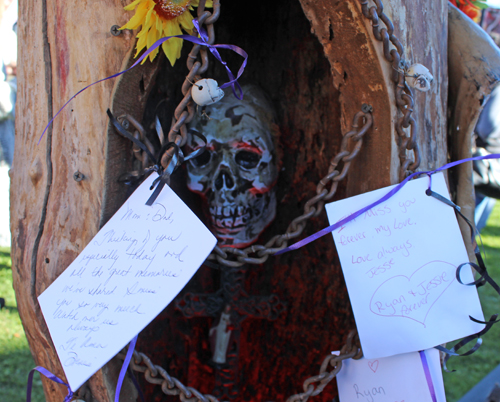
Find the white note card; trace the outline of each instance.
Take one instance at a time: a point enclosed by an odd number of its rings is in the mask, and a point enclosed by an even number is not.
[[[460,284],[456,278],[456,270],[460,264],[468,262],[468,257],[453,208],[425,193],[429,183],[428,176],[409,182],[394,196],[332,232],[346,282],[364,355],[370,359],[427,349],[479,332],[485,326],[469,320],[469,315],[479,320],[484,320],[476,288]],[[337,222],[383,197],[393,187],[388,187],[328,204],[326,208],[330,224]],[[432,175],[432,190],[449,199],[448,190],[442,173]],[[461,272],[462,282],[467,283],[474,281],[471,270],[466,266]]]
[[[216,239],[174,192],[166,185],[152,206],[144,205],[152,193],[150,186],[158,175],[154,173],[148,177],[90,242],[75,260],[38,298],[40,306],[61,363],[72,390],[76,391],[80,386],[124,347],[166,307],[183,288],[216,245]]]
[[[425,374],[423,363],[419,351],[411,353],[376,359],[369,359],[363,358],[359,360],[348,359],[343,361],[342,368],[337,375],[337,381],[340,402],[433,402],[431,394],[431,388]],[[437,402],[446,402],[443,380],[440,363],[439,352],[435,349],[430,349],[425,351],[430,380]]]

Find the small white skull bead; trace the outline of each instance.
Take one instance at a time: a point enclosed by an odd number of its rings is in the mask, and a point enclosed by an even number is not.
[[[190,126],[189,132],[195,130],[203,134],[207,139],[206,151],[187,163],[187,185],[190,190],[201,195],[210,228],[218,238],[221,246],[240,248],[251,245],[275,218],[277,201],[274,186],[277,180],[278,173],[274,141],[278,132],[273,108],[264,93],[258,88],[252,85],[244,85],[243,89],[244,97],[241,101],[233,96],[227,96],[221,101],[206,108],[208,119],[196,115]],[[202,146],[201,142],[196,136],[189,134],[187,146],[193,150]]]
[[[194,102],[200,106],[206,106],[217,102],[224,97],[224,92],[218,85],[217,81],[210,79],[201,79],[194,84],[191,91],[192,98]]]
[[[434,79],[432,75],[428,69],[424,66],[420,64],[415,64],[406,69],[406,80],[409,86],[418,90],[425,92],[430,89]]]

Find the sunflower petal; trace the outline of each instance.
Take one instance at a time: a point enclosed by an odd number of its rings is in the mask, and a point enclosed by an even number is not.
[[[144,25],[147,26],[151,27],[152,23],[151,21],[154,9],[155,8],[150,8],[147,13],[145,18]],[[156,13],[155,14],[156,16]]]
[[[172,66],[174,66],[177,59],[180,58],[182,45],[183,45],[183,40],[178,38],[172,38],[162,44],[162,48],[169,61]]]
[[[199,5],[199,0],[192,0],[190,3],[190,8],[191,10],[192,8],[191,6],[196,7],[200,6]],[[213,6],[213,1],[211,0],[207,0],[205,6],[205,7],[212,8]]]
[[[135,37],[140,38],[147,35],[148,31],[147,29],[143,28],[137,35],[137,36]]]
[[[153,50],[149,55],[150,56],[148,56],[151,62],[154,60],[157,55],[159,51],[159,49],[157,48]]]
[[[143,49],[146,47],[147,39],[147,34],[140,36],[137,42],[136,48],[138,53]],[[140,33],[144,32],[147,33],[147,31],[143,31]],[[136,56],[137,58],[137,53]]]
[[[162,48],[172,66],[174,65],[176,60],[180,58],[182,45],[183,45],[183,40],[179,38],[172,38],[162,44]],[[165,36],[171,36],[183,34],[178,24],[178,18],[169,21],[165,21],[164,26]]]
[[[181,35],[185,31],[190,33],[194,30],[193,17],[189,11],[184,12],[176,18],[166,20],[156,13],[155,8],[156,4],[156,0],[135,0],[125,8],[130,11],[135,8],[135,15],[120,29],[137,29],[141,27],[140,31],[137,35],[137,42],[136,47],[137,51],[136,58],[145,48],[149,49],[159,38],[170,36]],[[165,54],[172,65],[174,65],[176,60],[180,57],[183,43],[183,39],[173,38],[162,44],[162,49]],[[160,50],[158,48],[149,53],[148,57],[152,62]],[[199,0],[192,0],[190,5],[199,6]],[[213,0],[207,0],[207,7],[212,7]],[[189,0],[184,2],[189,5]]]
[[[156,29],[158,32],[158,36],[160,39],[163,35],[162,36],[163,28],[163,23],[161,18],[159,16],[156,20]]]
[[[148,49],[155,43],[158,38],[159,40],[158,33],[156,30],[157,29],[152,29],[148,32],[147,39],[147,47]]]
[[[130,4],[124,7],[125,10],[130,11],[128,10],[133,10],[137,5],[138,4],[144,1],[145,0],[136,0],[134,1]]]
[[[128,23],[124,25],[121,29],[136,29],[143,24],[144,20],[144,16],[146,15],[147,11],[148,10],[143,10],[145,11],[136,11],[136,14],[130,19]]]
[[[177,20],[181,26],[185,31],[190,32],[194,29],[194,25],[192,21],[194,19],[193,18],[191,14],[192,13],[186,12],[177,17]]]

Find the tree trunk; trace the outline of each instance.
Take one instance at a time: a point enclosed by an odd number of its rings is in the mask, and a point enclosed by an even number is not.
[[[110,106],[114,82],[107,81],[79,95],[60,115],[38,144],[45,126],[65,102],[82,87],[120,70],[125,57],[131,50],[134,40],[132,34],[127,31],[118,37],[111,35],[110,28],[114,25],[123,25],[129,16],[122,8],[127,2],[118,0],[82,2],[70,2],[59,0],[32,0],[19,3],[19,29],[18,94],[16,130],[15,159],[11,173],[11,216],[13,275],[19,310],[36,364],[46,368],[63,379],[64,375],[36,299],[76,257],[98,231],[105,184],[106,136],[107,118],[104,111]],[[91,381],[92,392],[98,401],[111,400],[119,366],[111,365],[107,372],[98,372]],[[47,401],[61,401],[66,393],[64,388],[51,381],[43,380]],[[79,171],[84,179],[78,182],[74,176]]]
[[[69,97],[85,86],[130,65],[134,37],[128,30],[116,37],[109,32],[112,25],[122,26],[131,15],[122,10],[129,1],[109,0],[70,3],[60,0],[28,1],[20,3],[17,136],[14,166],[12,170],[11,212],[13,272],[19,310],[36,363],[65,378],[35,298],[71,263],[123,201],[129,190],[116,179],[132,167],[131,145],[117,136],[109,126],[105,112],[109,106],[116,116],[127,112],[148,127],[161,99],[164,128],[175,105],[186,70],[180,60],[173,69],[160,57],[113,82],[108,80],[79,95],[56,119],[38,146],[37,142],[45,126]],[[268,92],[277,107],[280,119],[281,174],[277,185],[280,207],[275,222],[268,228],[260,244],[285,231],[291,220],[302,213],[304,202],[314,195],[317,182],[327,173],[331,158],[338,153],[343,135],[350,130],[353,116],[365,102],[373,107],[374,124],[350,170],[347,180],[339,185],[336,200],[398,182],[399,159],[394,122],[400,116],[396,108],[391,66],[383,57],[382,44],[374,39],[370,23],[362,14],[359,0],[281,0],[272,2],[222,2],[222,14],[215,27],[217,43],[237,44],[251,55],[243,79],[258,84]],[[239,400],[281,400],[301,390],[303,380],[318,373],[323,356],[341,347],[354,322],[338,259],[331,238],[327,236],[304,249],[272,259],[247,271],[244,289],[251,295],[277,295],[288,307],[275,321],[249,319],[243,323],[241,332]],[[446,161],[447,60],[447,9],[444,1],[424,0],[417,3],[387,0],[385,12],[391,18],[408,62],[425,64],[437,80],[430,92],[414,94],[422,170],[440,166]],[[172,304],[140,335],[137,347],[179,379],[205,393],[213,393],[215,372],[209,364],[208,332],[213,318],[185,318]],[[120,361],[113,361],[93,376],[88,385],[94,401],[112,401]],[[208,293],[218,290],[219,273],[203,266],[183,292]],[[199,212],[199,200],[185,189],[183,170],[174,176],[172,185],[194,210]],[[43,381],[48,401],[61,401],[66,390],[52,382]],[[160,388],[143,383],[148,400],[179,400],[163,395]],[[328,225],[325,212],[309,223],[303,237]],[[224,80],[222,67],[213,62],[207,76]],[[317,400],[331,400],[337,392],[331,384]],[[126,388],[120,400],[134,400],[134,393]],[[83,181],[74,180],[76,171],[84,175]],[[228,62],[240,61],[228,55]]]

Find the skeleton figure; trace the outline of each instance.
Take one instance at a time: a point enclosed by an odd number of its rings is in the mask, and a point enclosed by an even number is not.
[[[254,86],[243,86],[244,98],[241,102],[229,93],[220,101],[206,108],[206,114],[210,117],[197,116],[190,125],[190,130],[196,130],[207,137],[207,146],[205,152],[187,163],[188,189],[202,195],[211,228],[220,241],[220,245],[241,248],[253,243],[274,218],[276,213],[276,195],[274,189],[278,174],[275,151],[274,140],[277,133],[277,127],[274,123],[274,110],[261,90]],[[187,143],[194,151],[202,144],[196,136],[191,135]]]

